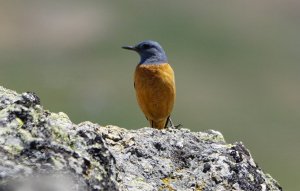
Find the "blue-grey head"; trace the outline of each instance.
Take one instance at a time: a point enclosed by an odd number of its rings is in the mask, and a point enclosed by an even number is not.
[[[141,42],[134,46],[123,46],[122,48],[135,51],[140,55],[140,60],[139,64],[156,64],[167,63],[167,57],[163,49],[159,43],[154,41],[148,40],[146,41]]]

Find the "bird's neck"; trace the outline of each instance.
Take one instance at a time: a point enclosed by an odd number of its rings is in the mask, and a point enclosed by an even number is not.
[[[146,57],[141,56],[141,60],[140,60],[139,64],[149,64],[153,65],[154,64],[161,64],[169,62],[167,60],[167,59],[166,55],[154,55]]]

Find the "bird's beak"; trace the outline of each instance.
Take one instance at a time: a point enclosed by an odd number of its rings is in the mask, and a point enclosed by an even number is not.
[[[122,46],[123,49],[131,50],[136,51],[137,50],[135,46]]]

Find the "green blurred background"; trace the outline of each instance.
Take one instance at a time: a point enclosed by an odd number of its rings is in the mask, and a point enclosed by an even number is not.
[[[139,0],[119,1],[0,1],[0,85],[20,92],[33,91],[39,95],[45,108],[55,112],[64,111],[76,123],[87,120],[103,125],[112,124],[131,129],[137,129],[148,125],[137,105],[133,87],[133,74],[136,64],[139,60],[137,54],[120,49],[121,45],[132,45],[140,41],[148,39],[159,41],[163,46],[176,73],[177,93],[177,100],[173,114],[173,120],[195,131],[203,131],[209,129],[214,129],[222,132],[228,142],[242,141],[250,150],[256,161],[263,169],[277,179],[284,189],[294,191],[300,190],[300,138],[300,74],[300,1],[260,0],[248,1],[143,1]]]

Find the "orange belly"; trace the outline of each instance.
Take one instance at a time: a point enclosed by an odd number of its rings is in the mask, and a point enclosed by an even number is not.
[[[161,129],[165,127],[168,119],[170,115],[173,108],[175,97],[175,86],[174,73],[170,65],[166,63],[162,64],[142,64],[137,66],[135,72],[134,81],[136,93],[137,100],[140,107],[149,122],[151,127]]]

